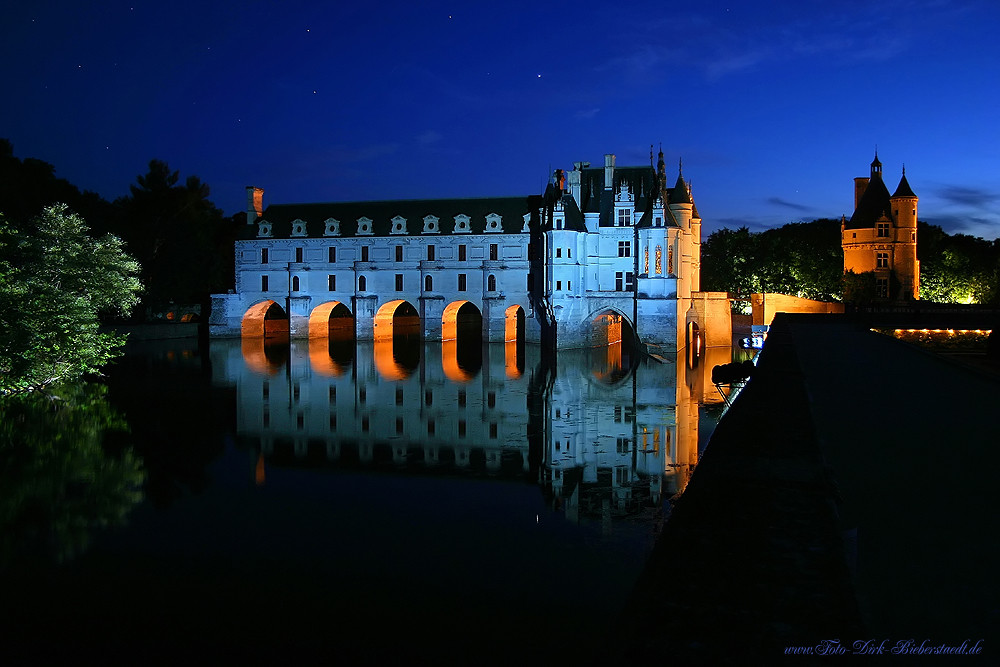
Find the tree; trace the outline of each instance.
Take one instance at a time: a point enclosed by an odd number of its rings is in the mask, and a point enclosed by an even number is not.
[[[857,305],[869,305],[876,300],[876,279],[873,271],[856,273],[852,270],[848,270],[843,277],[843,293],[845,302]]]
[[[179,172],[171,170],[165,161],[150,160],[148,174],[137,176],[137,183],[130,186],[130,195],[115,201],[121,218],[117,227],[129,250],[143,266],[143,281],[147,288],[143,299],[146,306],[157,307],[168,302],[197,303],[204,301],[212,291],[225,291],[231,281],[232,242],[235,236],[234,226],[209,199],[210,188],[196,176],[190,176],[181,184]]]
[[[999,297],[1000,241],[991,242],[964,234],[947,234],[938,226],[921,223],[918,233],[918,258],[920,262],[922,299],[944,303],[996,303]]]
[[[113,219],[113,206],[95,193],[87,191],[81,193],[77,187],[55,176],[56,169],[53,165],[34,158],[19,159],[14,156],[12,143],[5,139],[0,139],[0,211],[6,215],[8,223],[21,228],[41,213],[44,208],[58,202],[66,203],[69,208],[88,220],[102,224],[110,223]],[[102,233],[110,230],[98,227]]]
[[[124,336],[99,332],[98,316],[102,313],[127,313],[137,303],[141,287],[138,277],[140,266],[124,252],[121,240],[109,235],[97,240],[88,237],[87,226],[82,218],[58,204],[46,208],[30,223],[18,230],[0,213],[0,396],[43,388],[54,383],[76,379],[87,373],[95,372],[116,355],[124,342]]]
[[[712,233],[702,246],[702,285],[706,290],[727,291],[745,300],[754,292],[776,292],[813,299],[831,301],[840,299],[843,270],[843,257],[840,244],[839,220],[819,219],[808,223],[792,223],[758,233],[751,233],[745,226],[737,230],[722,229]]]

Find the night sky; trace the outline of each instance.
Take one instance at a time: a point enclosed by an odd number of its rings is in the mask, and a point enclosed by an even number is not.
[[[110,199],[125,195],[153,157],[164,160],[184,178],[193,173],[212,187],[211,199],[229,215],[245,208],[245,185],[264,187],[266,204],[316,201],[526,195],[541,192],[553,168],[571,169],[574,160],[603,165],[603,153],[616,153],[619,166],[649,164],[650,143],[663,149],[673,179],[680,157],[708,234],[721,226],[761,229],[795,221],[852,214],[854,176],[866,176],[876,145],[890,191],[895,189],[902,167],[920,202],[920,218],[948,230],[996,239],[1000,229],[1000,2],[982,1],[796,2],[451,2],[51,2],[9,3],[0,12],[0,136],[12,141],[16,157],[36,157],[56,165],[56,175]]]

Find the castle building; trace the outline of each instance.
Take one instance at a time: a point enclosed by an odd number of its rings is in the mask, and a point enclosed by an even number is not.
[[[895,192],[891,196],[883,181],[881,164],[876,151],[869,177],[855,177],[855,210],[849,221],[842,218],[841,230],[845,272],[863,273],[872,272],[875,277],[876,297],[880,299],[907,300],[919,299],[919,263],[917,259],[917,198],[907,182],[905,168]]]
[[[682,348],[697,328],[698,313],[691,295],[699,289],[701,222],[690,191],[679,170],[675,185],[668,187],[662,150],[657,165],[638,167],[617,167],[614,154],[605,155],[603,168],[579,162],[567,176],[558,169],[543,196],[292,204],[263,205],[263,189],[248,188],[247,226],[235,246],[235,290],[212,296],[210,331],[213,336],[263,336],[286,333],[292,338],[323,337],[341,328],[359,340],[377,340],[404,326],[417,327],[424,340],[451,340],[462,326],[479,327],[484,341],[549,342],[564,347],[589,347],[630,337],[647,345]]]

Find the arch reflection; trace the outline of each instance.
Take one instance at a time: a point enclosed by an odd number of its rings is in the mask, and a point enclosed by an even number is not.
[[[224,355],[212,367],[237,385],[239,429],[269,466],[367,466],[378,469],[439,474],[473,474],[534,481],[551,504],[573,521],[594,521],[609,530],[616,518],[660,507],[665,500],[683,491],[699,456],[699,428],[704,404],[721,401],[705,374],[715,364],[732,357],[732,350],[710,348],[705,361],[690,369],[684,349],[666,363],[629,352],[629,323],[623,319],[603,323],[620,325],[620,339],[605,347],[559,351],[554,359],[543,358],[540,348],[515,342],[484,344],[475,336],[476,363],[469,365],[461,352],[462,337],[440,343],[422,343],[418,336],[383,336],[372,342],[347,342],[350,351],[338,358],[318,340],[308,346],[285,346],[285,360],[268,353],[259,338],[252,354]],[[228,341],[212,341],[214,356]]]

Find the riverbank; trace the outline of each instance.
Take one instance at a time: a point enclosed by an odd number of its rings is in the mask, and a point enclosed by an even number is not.
[[[198,338],[200,323],[159,323],[137,324],[121,324],[105,325],[101,327],[102,332],[110,332],[128,335],[128,342],[141,342],[155,340],[162,340],[192,338]]]
[[[612,651],[620,664],[670,660],[682,664],[741,664],[778,659],[790,647],[814,647],[832,639],[850,651],[854,641],[887,640],[886,648],[907,640],[953,646],[985,638],[987,654],[999,620],[995,564],[1000,556],[1000,542],[991,528],[998,504],[992,478],[1000,459],[1000,429],[994,417],[1000,388],[998,378],[869,331],[840,316],[777,316],[754,377],[718,426],[683,496],[678,500],[619,625],[629,638],[627,652]],[[808,656],[796,655],[796,664],[809,664]]]

